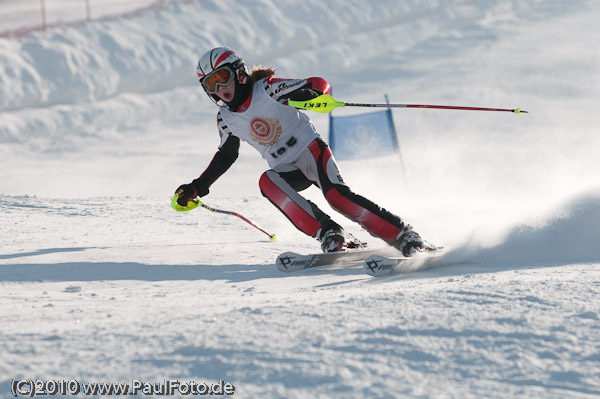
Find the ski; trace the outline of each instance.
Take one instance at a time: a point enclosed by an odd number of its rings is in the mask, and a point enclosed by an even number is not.
[[[292,272],[312,268],[335,265],[354,266],[359,266],[370,256],[378,254],[392,256],[397,256],[401,253],[396,249],[390,246],[389,248],[369,249],[360,248],[356,249],[347,249],[343,251],[328,253],[309,254],[305,255],[292,252],[286,252],[279,255],[276,260],[276,265],[279,270],[285,272]]]
[[[434,262],[441,257],[444,251],[442,249],[438,249],[420,254],[413,255],[412,257],[387,257],[380,254],[370,255],[363,263],[363,268],[366,273],[371,276],[377,277],[389,275],[393,273],[396,274],[406,273],[424,270],[434,265]]]

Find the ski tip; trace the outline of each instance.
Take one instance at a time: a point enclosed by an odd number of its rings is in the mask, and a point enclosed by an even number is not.
[[[363,265],[363,269],[365,272],[367,274],[374,277],[379,277],[391,274],[396,265],[398,261],[391,258],[387,258],[382,256],[374,255],[369,257],[364,261]]]
[[[309,265],[314,262],[317,257],[316,255],[312,255],[304,256],[296,253],[290,252],[286,252],[279,255],[276,260],[276,266],[280,271],[285,272],[291,272],[301,270],[311,266]]]

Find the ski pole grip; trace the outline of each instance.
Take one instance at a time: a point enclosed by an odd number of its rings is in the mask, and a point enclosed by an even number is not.
[[[182,212],[189,211],[197,207],[202,204],[200,200],[198,199],[194,199],[188,202],[187,206],[183,206],[179,205],[177,201],[179,197],[180,196],[176,193],[173,198],[171,203],[171,207],[176,211],[178,212]]]

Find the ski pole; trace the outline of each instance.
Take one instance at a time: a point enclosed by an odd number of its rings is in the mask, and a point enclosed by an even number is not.
[[[518,114],[529,112],[518,108],[514,109],[494,108],[473,107],[461,106],[436,105],[418,104],[375,104],[349,103],[338,101],[328,94],[324,94],[313,99],[305,101],[288,101],[288,105],[300,109],[304,109],[322,113],[327,113],[338,107],[374,107],[397,108],[426,108],[435,109],[458,110],[481,111],[487,111],[510,112]]]
[[[277,237],[275,234],[271,234],[266,231],[254,222],[248,219],[242,215],[236,212],[229,211],[217,209],[211,207],[205,204],[198,198],[193,199],[188,202],[187,206],[182,206],[177,203],[178,198],[178,194],[175,194],[171,203],[172,208],[176,211],[179,212],[189,211],[199,206],[212,212],[230,215],[235,216],[241,219],[265,234],[269,237],[270,241],[275,241]]]

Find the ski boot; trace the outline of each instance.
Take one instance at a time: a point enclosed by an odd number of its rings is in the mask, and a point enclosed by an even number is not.
[[[409,257],[415,254],[421,253],[438,249],[437,247],[422,239],[418,233],[414,231],[410,225],[405,225],[392,245],[394,247],[402,252],[403,256]]]
[[[344,251],[346,242],[343,228],[338,225],[330,225],[327,229],[323,229],[323,232],[320,237],[322,251],[325,253]]]

